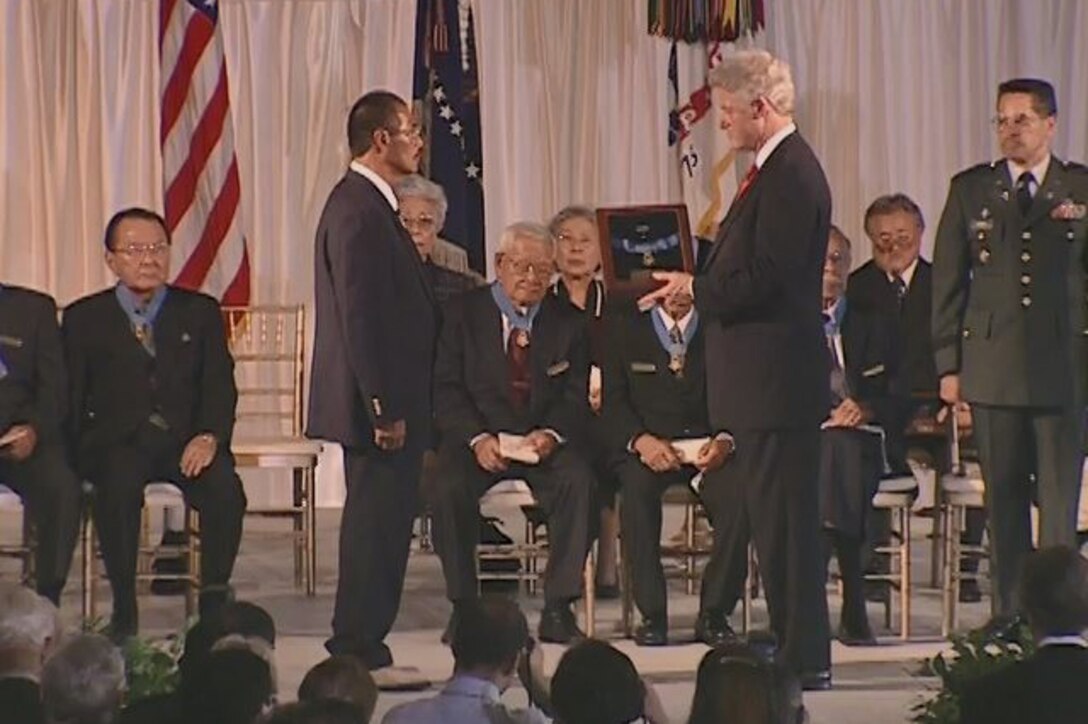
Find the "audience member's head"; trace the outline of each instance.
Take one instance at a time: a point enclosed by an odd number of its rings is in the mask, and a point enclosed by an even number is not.
[[[1040,638],[1045,636],[1082,634],[1088,627],[1088,561],[1077,550],[1064,546],[1053,546],[1030,554],[1025,560],[1020,580],[1020,597],[1022,607],[1035,635]]]
[[[583,279],[596,273],[601,264],[601,260],[595,211],[590,206],[572,205],[562,208],[549,222],[548,229],[556,241],[556,265],[561,276],[565,279]]]
[[[401,221],[410,234],[421,257],[425,260],[429,259],[444,223],[448,208],[448,199],[442,186],[418,174],[411,174],[400,180],[395,187],[395,192],[399,202],[399,213]]]
[[[906,271],[919,257],[922,237],[925,226],[924,218],[920,208],[910,197],[900,192],[876,198],[867,208],[864,218],[864,229],[872,244],[874,263],[887,274],[898,275]]]
[[[43,706],[49,724],[110,724],[116,719],[122,701],[125,684],[125,667],[121,651],[105,637],[93,634],[80,634],[63,643],[45,664],[41,681]]]
[[[524,615],[514,600],[505,597],[493,596],[466,602],[458,608],[457,624],[454,629],[451,647],[455,662],[455,673],[473,675],[493,681],[503,690],[512,682],[519,659],[526,647],[529,637],[528,626]]]
[[[267,610],[257,604],[247,601],[230,601],[223,606],[218,613],[217,621],[220,637],[236,634],[247,638],[254,637],[265,641],[270,647],[274,648],[276,641],[276,630],[274,620]]]
[[[42,666],[58,643],[62,631],[56,607],[48,600],[26,587],[13,583],[0,583],[0,677],[17,677],[40,678]]]
[[[839,299],[844,293],[851,265],[851,242],[837,226],[831,226],[823,269],[822,286],[822,294],[825,306]]]
[[[301,682],[298,692],[298,699],[303,702],[333,700],[348,703],[356,708],[361,716],[361,721],[368,722],[372,716],[376,705],[378,693],[374,680],[367,669],[357,657],[341,655],[327,658],[310,669]]]
[[[365,716],[354,706],[348,702],[334,699],[326,699],[313,701],[303,701],[287,704],[279,707],[265,720],[264,724],[368,724],[370,716]]]
[[[273,670],[268,660],[250,648],[230,646],[210,652],[202,670],[194,675],[191,698],[185,704],[191,718],[209,724],[249,724],[265,713],[275,703]]]
[[[629,657],[605,642],[594,639],[586,639],[567,650],[559,662],[551,683],[551,700],[559,724],[626,724],[644,716],[645,687]]]
[[[781,666],[769,661],[756,650],[744,643],[731,643],[713,649],[704,656],[698,668],[695,691],[689,724],[717,724],[722,721],[734,724],[799,724],[806,720],[799,681]]]
[[[543,299],[555,267],[555,242],[549,231],[541,225],[530,222],[519,222],[510,225],[503,231],[495,259],[496,276],[505,293],[516,306],[532,306]]]

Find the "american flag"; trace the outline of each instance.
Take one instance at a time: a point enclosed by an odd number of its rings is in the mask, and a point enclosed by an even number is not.
[[[160,0],[160,31],[159,41],[162,76],[161,129],[165,217],[172,236],[172,260],[178,286],[204,291],[228,305],[248,305],[250,297],[249,262],[241,224],[240,187],[230,111],[226,63],[219,29],[217,0]]]

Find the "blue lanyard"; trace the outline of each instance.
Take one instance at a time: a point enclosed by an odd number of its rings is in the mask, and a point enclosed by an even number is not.
[[[491,293],[493,298],[500,310],[507,318],[511,328],[531,333],[532,323],[540,309],[540,303],[535,304],[528,308],[527,312],[523,314],[517,310],[498,281],[491,283]]]
[[[693,309],[691,318],[686,328],[683,332],[681,341],[674,340],[662,317],[655,308],[651,313],[655,332],[662,347],[673,357],[682,357],[686,355],[687,348],[693,338],[698,326],[698,312]]]

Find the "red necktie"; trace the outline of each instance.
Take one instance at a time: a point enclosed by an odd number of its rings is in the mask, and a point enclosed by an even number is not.
[[[510,397],[516,411],[521,412],[528,408],[531,386],[529,343],[530,338],[528,331],[511,328],[507,343],[507,360],[510,383]]]
[[[753,163],[742,180],[738,188],[734,201],[734,203],[738,202],[748,190],[757,175],[758,169],[755,163]]]

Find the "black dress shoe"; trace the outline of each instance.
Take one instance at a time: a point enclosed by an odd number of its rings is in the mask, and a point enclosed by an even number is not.
[[[827,670],[822,671],[803,673],[799,676],[800,683],[803,691],[826,691],[832,688],[831,672]]]
[[[700,613],[695,624],[695,640],[706,644],[712,647],[716,647],[726,643],[732,642],[738,639],[737,633],[733,630],[724,614],[716,614]]]
[[[842,644],[846,646],[855,647],[876,646],[878,643],[867,622],[863,625],[841,625],[836,636],[837,640]]]
[[[567,605],[561,606],[548,606],[542,612],[538,630],[538,637],[542,642],[567,644],[575,640],[584,639],[586,635],[578,628],[574,614]]]
[[[958,598],[958,602],[963,603],[979,603],[982,599],[982,594],[978,582],[973,580],[966,580],[961,582]]]
[[[597,582],[594,587],[594,591],[596,599],[601,600],[619,600],[621,592],[618,584],[614,583],[601,583]]]
[[[1021,614],[1007,614],[993,617],[980,629],[985,638],[1015,643],[1021,642],[1024,638],[1026,621]]]
[[[641,623],[635,631],[633,635],[633,639],[637,646],[654,647],[666,646],[668,644],[667,633],[667,625],[664,617],[644,617]]]

